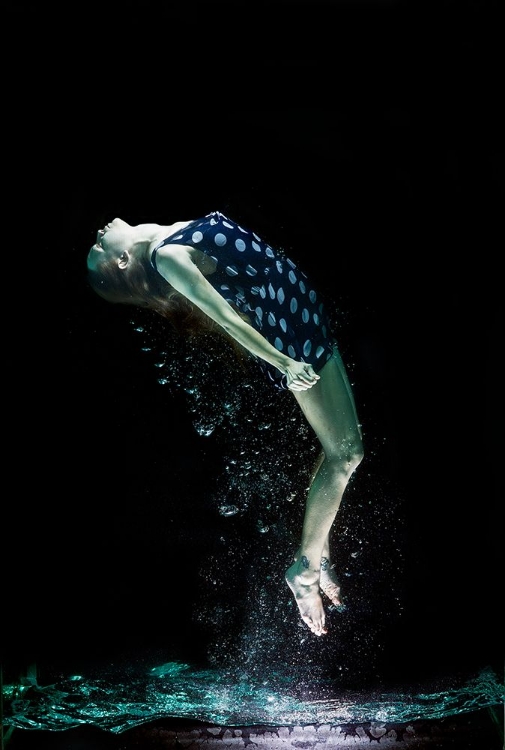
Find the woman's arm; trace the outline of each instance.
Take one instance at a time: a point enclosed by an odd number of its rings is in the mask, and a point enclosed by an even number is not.
[[[274,366],[286,375],[288,388],[292,390],[304,390],[313,386],[319,378],[310,364],[296,361],[280,352],[249,324],[245,322],[211,285],[192,260],[189,247],[180,245],[172,245],[159,249],[157,256],[157,267],[162,276],[170,283],[172,287],[196,305],[238,342],[254,355],[259,357]]]

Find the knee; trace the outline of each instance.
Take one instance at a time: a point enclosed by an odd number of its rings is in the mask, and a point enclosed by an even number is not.
[[[363,446],[361,440],[355,445],[353,445],[351,450],[346,454],[344,458],[348,473],[351,474],[356,470],[362,461],[364,457],[364,453]]]
[[[364,449],[362,443],[360,439],[359,445],[356,448],[353,454],[353,472],[360,464],[364,458]]]
[[[330,467],[339,474],[343,474],[349,476],[355,471],[362,461],[364,457],[364,450],[363,443],[359,437],[354,440],[348,440],[344,441],[333,449],[330,453],[326,452],[326,458]]]

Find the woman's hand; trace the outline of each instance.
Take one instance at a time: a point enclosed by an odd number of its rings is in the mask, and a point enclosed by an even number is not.
[[[315,373],[311,364],[292,360],[285,370],[287,389],[294,391],[303,391],[312,388],[321,377]]]

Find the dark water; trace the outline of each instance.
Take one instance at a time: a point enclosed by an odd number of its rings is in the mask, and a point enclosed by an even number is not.
[[[486,670],[462,683],[446,681],[446,685],[430,686],[418,692],[407,690],[375,692],[337,690],[323,681],[303,685],[287,673],[264,670],[261,676],[239,671],[194,668],[189,664],[171,662],[150,667],[144,671],[133,667],[92,677],[81,674],[70,675],[50,685],[10,684],[4,686],[5,726],[33,730],[62,730],[88,725],[119,734],[140,725],[166,718],[193,719],[208,723],[229,726],[298,726],[318,724],[403,723],[419,720],[437,720],[502,705],[505,697],[504,687],[493,670]]]
[[[235,369],[188,348],[188,358],[172,356],[170,338],[159,352],[155,323],[145,326],[134,319],[131,326],[153,376],[150,388],[181,398],[196,441],[209,447],[195,455],[217,467],[204,492],[196,461],[192,466],[198,488],[189,508],[181,488],[194,492],[183,463],[179,502],[170,500],[177,528],[156,503],[146,519],[146,542],[128,532],[120,544],[107,526],[108,551],[94,567],[87,551],[82,569],[73,561],[80,581],[88,580],[87,608],[69,610],[67,598],[59,611],[65,622],[56,638],[60,645],[34,654],[37,667],[31,676],[8,669],[4,676],[4,726],[35,730],[72,729],[88,725],[118,734],[157,720],[186,719],[227,726],[285,726],[399,723],[438,720],[502,705],[505,693],[496,665],[494,617],[486,627],[479,607],[459,612],[442,576],[428,593],[412,585],[419,560],[425,565],[421,574],[434,571],[416,548],[413,517],[398,486],[376,467],[381,464],[381,440],[374,434],[367,436],[368,456],[349,485],[334,534],[336,564],[341,576],[344,606],[328,609],[329,633],[324,639],[310,635],[282,578],[301,526],[306,484],[318,449],[294,402],[237,376]],[[468,638],[468,623],[481,621],[480,638],[487,632],[492,646],[482,653]],[[170,578],[172,560],[183,561],[184,575]],[[150,473],[151,484],[160,488],[164,468]],[[62,659],[60,643],[76,636]],[[156,468],[156,452],[150,445],[147,450]],[[95,652],[98,631],[103,645]]]
[[[252,3],[241,29],[254,28],[248,41],[225,45],[223,64],[212,68],[226,15],[208,3],[209,16],[197,19],[190,3],[163,3],[159,21],[148,14],[145,38],[164,28],[170,46],[178,35],[204,77],[197,85],[184,74],[196,66],[170,65],[167,44],[151,45],[147,54],[108,54],[118,19],[106,24],[103,10],[78,9],[79,25],[89,13],[89,34],[62,34],[59,8],[52,19],[48,4],[12,3],[14,22],[7,25],[31,75],[7,76],[12,113],[7,176],[4,276],[11,295],[2,338],[8,378],[3,418],[7,460],[2,507],[2,653],[5,727],[62,729],[91,725],[116,734],[159,717],[270,724],[448,717],[503,703],[503,449],[503,283],[492,253],[503,233],[503,141],[496,72],[499,26],[487,3],[437,3],[437,13],[405,12],[405,3],[346,3],[343,22],[289,7],[289,23],[298,15],[297,33],[287,33],[284,12],[276,29],[270,4]],[[196,354],[149,330],[150,322],[103,303],[86,287],[85,258],[98,227],[118,215],[131,223],[186,220],[219,209],[279,242],[338,304],[336,334],[354,383],[367,454],[346,495],[333,541],[346,607],[329,613],[329,637],[316,640],[302,624],[282,575],[298,542],[307,479],[317,450],[291,399],[275,398],[259,381],[237,378],[223,351],[218,359]],[[145,110],[134,117],[115,116],[133,95],[145,102]],[[20,123],[30,123],[42,90],[49,117],[37,117],[28,139]],[[130,38],[136,40],[141,13],[135,8]],[[201,94],[214,97],[202,118]],[[35,663],[36,682],[25,677]]]

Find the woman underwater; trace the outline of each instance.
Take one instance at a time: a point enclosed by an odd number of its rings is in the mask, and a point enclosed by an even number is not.
[[[116,218],[99,231],[87,258],[90,286],[103,298],[111,302],[149,308],[172,322],[184,320],[203,329],[215,329],[255,359],[274,388],[290,390],[321,445],[321,455],[308,492],[300,541],[292,563],[285,573],[285,579],[294,596],[302,619],[314,634],[319,636],[327,633],[322,594],[335,606],[341,604],[339,583],[333,567],[329,544],[330,533],[347,484],[363,457],[362,437],[351,387],[320,297],[308,278],[291,260],[262,240],[252,231],[216,211],[202,218],[165,225],[146,223],[134,226]]]

